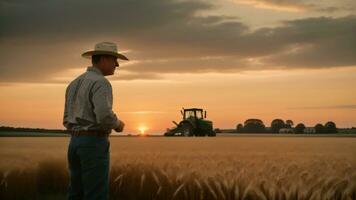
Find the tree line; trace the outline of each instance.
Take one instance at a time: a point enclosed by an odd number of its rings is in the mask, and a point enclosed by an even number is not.
[[[295,126],[294,127],[294,122],[291,120],[274,119],[271,123],[270,127],[266,127],[261,119],[247,119],[243,124],[239,123],[236,127],[236,132],[239,133],[279,133],[281,129],[286,129],[294,131],[292,132],[298,134],[305,133],[306,128],[307,128],[303,123],[299,123]],[[317,124],[313,127],[311,127],[313,133],[336,133],[339,131],[338,130],[335,123],[331,121],[327,121],[324,125],[320,123]]]
[[[57,129],[50,129],[38,128],[34,128],[16,127],[4,126],[0,126],[0,132],[31,132],[48,133],[68,133],[68,131],[67,130]]]

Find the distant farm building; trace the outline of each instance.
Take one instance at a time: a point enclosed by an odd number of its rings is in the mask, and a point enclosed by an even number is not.
[[[308,134],[312,134],[316,133],[316,131],[314,127],[307,127],[304,129],[304,133]]]
[[[279,131],[279,133],[294,133],[294,129],[292,128],[281,128]]]

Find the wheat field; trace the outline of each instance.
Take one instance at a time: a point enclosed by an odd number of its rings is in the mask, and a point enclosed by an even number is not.
[[[110,199],[149,199],[166,200],[170,199],[211,200],[252,200],[256,199],[269,200],[343,199],[348,200],[356,199],[356,138],[348,137],[271,137],[258,136],[254,137],[226,137],[204,138],[200,137],[184,138],[144,137],[110,137],[111,162],[110,179]],[[8,138],[2,137],[0,141],[0,154],[1,158],[0,169],[0,199],[65,199],[68,182],[68,174],[66,156],[69,138],[65,137]]]

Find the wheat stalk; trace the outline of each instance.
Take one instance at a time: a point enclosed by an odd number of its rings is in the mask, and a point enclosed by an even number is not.
[[[179,192],[181,191],[185,184],[183,182],[175,191],[172,196],[172,200],[176,198]]]

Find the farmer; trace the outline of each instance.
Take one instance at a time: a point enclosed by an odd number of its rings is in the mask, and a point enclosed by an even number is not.
[[[68,148],[68,162],[70,177],[70,181],[68,189],[68,199],[72,200],[77,199],[94,200],[107,200],[109,197],[109,188],[110,142],[108,137],[113,129],[118,132],[122,132],[125,124],[120,120],[112,110],[113,99],[111,83],[104,76],[113,75],[115,70],[119,65],[117,59],[128,60],[126,56],[118,53],[116,44],[108,42],[103,42],[95,45],[94,50],[88,51],[81,55],[86,58],[91,58],[92,66],[87,67],[86,72],[80,75],[69,84],[66,90],[65,99],[65,106],[63,120],[63,124],[70,133],[71,136]]]

